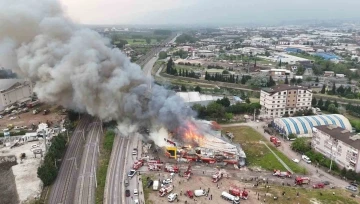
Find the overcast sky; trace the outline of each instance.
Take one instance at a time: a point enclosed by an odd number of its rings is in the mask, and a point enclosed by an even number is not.
[[[213,25],[220,24],[265,23],[278,23],[282,21],[295,20],[317,19],[321,20],[326,19],[344,19],[353,18],[360,19],[360,0],[60,0],[64,6],[65,12],[76,22],[86,24],[211,24]]]

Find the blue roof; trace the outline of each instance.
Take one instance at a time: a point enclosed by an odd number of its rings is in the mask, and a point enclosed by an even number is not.
[[[279,128],[284,129],[287,135],[293,133],[300,135],[304,134],[308,134],[312,132],[312,128],[316,126],[324,125],[328,125],[332,124],[350,131],[352,130],[352,127],[348,119],[343,116],[344,115],[336,114],[331,114],[329,115],[323,115],[307,116],[295,117],[281,118],[277,118],[273,121]]]
[[[297,53],[302,52],[302,50],[298,48],[285,48],[284,50],[287,52]]]
[[[324,58],[326,60],[336,59],[340,59],[340,57],[336,55],[329,53],[321,52],[323,53],[316,53],[313,55],[318,56]]]

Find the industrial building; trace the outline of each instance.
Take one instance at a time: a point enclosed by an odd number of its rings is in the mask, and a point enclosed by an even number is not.
[[[360,147],[360,135],[352,133],[347,129],[342,128],[335,125],[321,125],[313,128],[312,146],[314,149],[330,159],[343,168],[354,171],[358,173],[360,172],[360,159],[359,155]]]
[[[197,121],[196,123],[204,128],[208,126],[207,130],[205,134],[199,135],[194,130],[190,129],[182,139],[181,141],[177,141],[175,136],[171,134],[164,140],[168,143],[172,145],[165,147],[165,154],[170,158],[178,159],[179,161],[183,160],[188,161],[198,161],[206,163],[216,163],[231,164],[236,165],[240,167],[245,165],[246,155],[240,145],[232,143],[225,137],[221,133],[221,128],[216,122],[204,121]]]
[[[302,86],[296,86],[283,84],[270,88],[265,88],[261,90],[260,99],[260,103],[262,107],[260,115],[266,118],[274,118],[281,117],[287,113],[291,115],[297,111],[301,110],[305,110],[311,108],[312,94],[312,90]]]
[[[185,102],[191,106],[195,104],[200,104],[204,106],[206,106],[210,103],[219,99],[222,99],[223,97],[208,95],[202,94],[198,92],[177,92],[177,95],[181,97]]]
[[[20,79],[0,79],[0,111],[4,110],[6,107],[11,105],[15,103],[21,102],[31,97],[33,93],[32,83],[29,81],[24,80]]]
[[[301,137],[312,137],[313,128],[318,126],[327,125],[335,125],[347,130],[351,132],[352,131],[352,127],[348,119],[342,115],[338,114],[331,114],[327,115],[323,115],[305,116],[296,117],[280,118],[276,118],[272,123],[273,127],[286,136],[290,134],[295,134]]]

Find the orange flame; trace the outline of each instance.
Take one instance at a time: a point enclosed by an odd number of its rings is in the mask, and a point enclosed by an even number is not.
[[[194,143],[196,143],[201,146],[204,142],[204,138],[203,135],[199,134],[195,125],[189,122],[189,124],[188,122],[185,128],[184,126],[182,131],[183,135],[183,138],[185,142]]]

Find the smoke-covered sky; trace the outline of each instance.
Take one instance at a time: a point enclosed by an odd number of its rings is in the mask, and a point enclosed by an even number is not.
[[[66,7],[70,17],[79,23],[90,24],[195,24],[205,24],[212,25],[252,23],[278,23],[283,21],[296,20],[317,19],[321,20],[338,19],[346,19],[353,18],[360,19],[360,0],[221,0],[122,0],[61,0],[62,4]]]
[[[20,77],[29,79],[36,82],[34,90],[41,101],[88,113],[106,120],[112,119],[121,120],[125,119],[142,124],[152,122],[163,125],[170,130],[183,125],[185,121],[194,116],[194,112],[178,96],[162,87],[153,84],[151,92],[147,88],[154,82],[152,78],[145,76],[139,66],[130,62],[128,58],[116,48],[112,49],[108,39],[104,39],[96,32],[76,25],[64,16],[59,2],[54,0],[0,0],[0,63],[3,67],[15,71]]]

